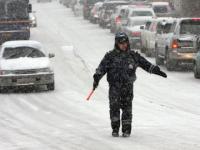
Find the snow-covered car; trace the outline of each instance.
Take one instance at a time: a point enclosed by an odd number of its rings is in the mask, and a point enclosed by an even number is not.
[[[47,55],[46,53],[43,49],[41,43],[40,43],[36,41],[25,40],[19,41],[21,40],[17,41],[9,41],[4,43],[1,48],[0,55],[0,86],[1,90],[5,88],[23,86],[33,86],[46,85],[48,90],[54,90],[54,73],[50,66],[50,62],[49,58],[50,58],[54,57],[54,54],[49,54]]]
[[[194,64],[193,70],[194,74],[194,77],[200,79],[200,46],[198,46],[198,51],[196,57],[195,55]],[[200,44],[200,43],[199,42],[199,44]]]
[[[174,15],[173,9],[171,7],[169,2],[152,2],[152,6],[155,13],[157,17],[170,17]]]
[[[129,36],[131,48],[133,48],[140,49],[141,47],[141,26],[144,26],[146,21],[152,18],[150,17],[133,17],[129,18],[127,25],[128,26],[126,26],[121,30],[124,32]]]
[[[29,19],[31,22],[31,27],[37,27],[37,19],[35,13],[36,12],[31,12],[33,13],[29,13]]]
[[[200,35],[200,18],[179,18],[175,20],[171,28],[171,31],[169,31],[173,34],[166,40],[165,48],[164,49],[160,49],[159,57],[162,59],[166,62],[166,67],[169,71],[173,70],[179,66],[192,66],[194,61],[194,58],[197,52],[196,44],[197,36]]]

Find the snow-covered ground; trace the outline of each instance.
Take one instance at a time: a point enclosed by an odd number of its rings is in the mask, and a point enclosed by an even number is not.
[[[43,43],[46,49],[50,52],[55,53],[56,57],[51,60],[55,71],[56,81],[56,90],[52,92],[14,93],[10,93],[0,94],[0,150],[132,150],[200,150],[200,98],[199,94],[200,84],[200,80],[194,79],[192,72],[167,72],[169,78],[165,79],[154,75],[151,75],[138,68],[137,74],[138,78],[135,84],[135,96],[133,102],[133,130],[131,138],[112,138],[109,118],[108,95],[108,86],[104,77],[94,95],[88,103],[85,99],[92,86],[92,75],[99,62],[107,51],[113,48],[114,42],[114,37],[108,30],[104,30],[98,27],[81,18],[75,18],[70,10],[59,4],[56,1],[52,3],[46,3],[34,4],[33,8],[37,11],[38,27],[32,30],[32,40],[37,40]],[[151,58],[150,61],[155,62]]]

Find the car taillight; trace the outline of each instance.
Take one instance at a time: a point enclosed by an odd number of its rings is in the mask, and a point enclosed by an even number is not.
[[[176,49],[179,48],[179,45],[177,40],[173,40],[172,43],[172,49]]]
[[[121,23],[121,19],[119,15],[118,18],[117,16],[115,20],[116,24],[117,24]]]
[[[132,32],[131,35],[135,37],[140,37],[141,36],[141,32]]]
[[[193,21],[200,21],[200,18],[192,18]]]

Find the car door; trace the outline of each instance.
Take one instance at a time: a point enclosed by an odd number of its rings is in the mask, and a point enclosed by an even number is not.
[[[147,49],[150,49],[152,46],[152,42],[153,34],[155,34],[157,24],[154,20],[154,22],[151,23],[153,24],[151,24],[149,29],[146,34],[146,43]]]
[[[158,50],[162,49],[160,48],[163,47],[163,38],[164,34],[163,29],[164,28],[162,24],[160,23],[162,22],[158,22],[156,34],[156,39],[155,37],[156,41],[155,42],[157,47],[157,51]]]

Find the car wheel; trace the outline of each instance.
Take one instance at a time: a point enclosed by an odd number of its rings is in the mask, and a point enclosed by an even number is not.
[[[159,57],[158,52],[159,51],[157,47],[155,47],[155,56],[156,64],[159,65],[163,65],[164,63],[163,59]]]
[[[194,72],[194,77],[198,79],[200,79],[200,74],[198,72],[196,63],[195,62],[193,70]]]
[[[168,71],[173,71],[174,70],[175,66],[174,62],[170,59],[169,54],[167,51],[166,58],[166,67]]]
[[[51,91],[55,90],[55,86],[54,81],[53,83],[47,84],[47,88],[50,92]]]

